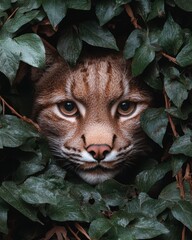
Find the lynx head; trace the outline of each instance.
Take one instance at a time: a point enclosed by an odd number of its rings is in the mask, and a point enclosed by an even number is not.
[[[101,56],[92,56],[82,58],[74,68],[70,68],[63,60],[57,60],[43,75],[36,84],[36,93],[34,107],[34,115],[43,133],[48,139],[53,154],[61,160],[66,168],[73,170],[88,183],[95,184],[102,182],[107,179],[112,178],[120,172],[124,166],[132,163],[136,156],[143,154],[147,151],[145,137],[140,127],[140,115],[149,105],[151,101],[150,95],[141,85],[139,80],[131,77],[130,64],[125,61],[122,56],[114,54],[109,54]]]

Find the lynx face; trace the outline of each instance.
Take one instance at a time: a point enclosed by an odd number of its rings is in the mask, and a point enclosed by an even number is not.
[[[88,183],[95,184],[102,182],[107,179],[112,178],[119,173],[124,166],[131,163],[135,157],[146,152],[147,149],[144,135],[140,127],[140,114],[149,106],[151,99],[150,95],[140,86],[138,80],[134,79],[130,76],[129,64],[119,56],[109,55],[101,57],[88,57],[84,59],[74,68],[69,68],[66,63],[60,61],[54,64],[50,68],[37,83],[36,90],[36,95],[34,107],[34,114],[39,125],[43,133],[47,137],[52,151],[54,155],[63,161],[63,165],[73,170]]]

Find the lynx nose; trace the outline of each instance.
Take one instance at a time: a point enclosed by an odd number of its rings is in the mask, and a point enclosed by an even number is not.
[[[112,150],[110,146],[106,144],[93,144],[87,147],[87,152],[91,154],[95,160],[97,160],[99,162],[105,158],[107,154],[109,154],[111,151]]]

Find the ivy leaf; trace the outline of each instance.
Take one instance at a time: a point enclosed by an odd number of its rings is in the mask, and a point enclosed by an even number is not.
[[[135,29],[137,30],[132,31],[128,38],[127,38],[124,48],[123,53],[125,58],[128,59],[132,58],[135,54],[136,49],[139,48],[142,42],[142,40],[144,36],[144,32],[141,30]]]
[[[45,66],[45,49],[43,44],[39,36],[35,34],[29,33],[28,33],[15,38],[14,39],[17,43],[19,47],[21,53],[20,60],[27,63],[32,66],[42,68]]]
[[[180,108],[184,100],[186,100],[188,96],[188,92],[185,86],[180,82],[176,79],[172,80],[171,79],[166,77],[164,80],[164,84],[165,90],[168,96],[175,105],[179,108]]]
[[[89,235],[91,238],[92,239],[98,240],[113,227],[112,223],[108,219],[104,218],[99,218],[91,222],[89,229]]]
[[[136,176],[136,183],[139,190],[143,192],[148,192],[153,185],[158,181],[164,177],[166,173],[168,173],[171,169],[171,164],[168,162],[164,163],[162,163],[148,170],[145,170],[140,173]]]
[[[1,0],[0,5],[0,12],[4,11],[10,8],[11,6],[11,0]]]
[[[8,36],[4,36],[0,35],[0,67],[1,65],[0,71],[5,74],[5,75],[10,81],[10,83],[12,83],[16,75],[16,73],[19,67],[20,53],[17,43],[12,39]]]
[[[33,208],[25,203],[20,197],[21,192],[18,186],[13,182],[3,182],[1,187],[0,188],[0,197],[6,202],[23,214],[25,216],[31,220],[36,222],[40,222],[38,218],[37,217],[37,211]]]
[[[4,24],[3,29],[7,29],[5,30],[10,33],[14,33],[19,30],[22,26],[28,23],[32,20],[38,15],[39,11],[38,10],[34,10],[26,13],[22,13],[21,11],[16,12],[15,16],[13,16],[15,17],[10,19]]]
[[[183,43],[183,33],[181,27],[175,22],[171,16],[169,16],[164,26],[160,36],[159,43],[163,49],[165,51],[169,54],[173,55],[175,56],[178,52]]]
[[[138,12],[141,17],[142,15],[142,17],[145,21],[147,17],[151,10],[151,1],[149,0],[139,0],[138,3]]]
[[[169,233],[168,229],[162,224],[156,220],[155,219],[147,218],[143,218],[145,217],[138,219],[136,222],[129,226],[128,227],[130,234],[134,236],[137,239],[149,239],[153,238],[162,234],[166,234]]]
[[[91,0],[83,0],[79,1],[75,0],[66,0],[67,7],[70,8],[80,10],[90,10],[91,8]]]
[[[177,5],[177,6],[186,11],[187,11],[191,12],[192,10],[192,2],[187,0],[174,0],[174,1]]]
[[[160,145],[162,147],[163,147],[162,143],[166,130],[168,122],[168,120],[167,115],[164,108],[150,108],[152,109],[148,109],[142,114],[141,119],[141,125],[146,134],[154,141]]]
[[[62,19],[66,16],[67,8],[65,1],[61,0],[51,0],[53,1],[47,0],[43,0],[42,5],[54,29],[59,23],[60,23]]]
[[[101,27],[99,26],[97,22],[93,21],[88,21],[80,24],[79,27],[80,35],[81,39],[91,45],[99,47],[108,48],[118,50],[118,48],[116,44],[114,36],[109,31],[107,28]]]
[[[103,1],[98,1],[96,5],[96,12],[95,10],[96,15],[98,18],[101,26],[108,22],[109,21],[114,17],[120,14],[123,10],[123,8],[121,7],[117,7],[116,2],[115,4],[114,0],[101,0]]]
[[[147,21],[154,19],[156,17],[161,17],[165,15],[164,2],[164,0],[155,0],[155,1],[151,3],[151,10],[147,18]]]
[[[191,202],[186,201],[182,200],[181,200],[177,202],[171,210],[172,213],[175,218],[182,223],[191,231],[192,231],[192,213],[191,208],[192,210],[192,206]]]
[[[39,135],[33,127],[29,124],[21,120],[14,116],[10,115],[6,115],[2,116],[1,114],[0,118],[0,122],[1,126],[0,131],[0,148],[7,147],[17,147],[22,145],[27,139],[32,138],[40,137]]]
[[[74,65],[76,64],[77,59],[78,59],[82,49],[82,41],[79,36],[76,29],[73,27],[66,29],[65,33],[60,37],[57,45],[57,49],[59,53],[69,64]]]
[[[172,169],[173,174],[171,175],[175,176],[182,167],[183,165],[188,159],[186,156],[179,154],[181,155],[173,155],[171,159],[171,163]]]
[[[182,136],[177,138],[174,142],[169,151],[169,153],[174,154],[183,154],[187,156],[192,157],[192,138],[191,134],[187,133],[186,134]]]
[[[188,42],[181,50],[178,54],[176,58],[176,60],[179,64],[180,66],[185,67],[191,65],[192,65],[192,36],[188,41]]]
[[[155,52],[153,48],[148,41],[145,41],[140,47],[136,49],[135,54],[132,61],[132,72],[133,76],[137,76],[141,74],[150,63],[154,60],[155,56]]]
[[[27,179],[21,187],[21,191],[20,195],[23,200],[27,203],[32,204],[43,204],[47,203],[52,205],[56,205],[57,203],[57,193],[55,189],[55,185],[50,181],[46,181],[45,179],[38,177],[31,177]]]

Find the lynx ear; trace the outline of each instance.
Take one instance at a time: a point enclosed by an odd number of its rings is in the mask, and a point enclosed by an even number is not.
[[[44,74],[45,73],[46,73],[48,69],[54,65],[59,63],[60,62],[64,60],[59,56],[59,55],[56,49],[50,44],[46,41],[43,41],[45,49],[46,55],[46,61],[45,68],[43,69],[35,68],[31,68],[31,80],[36,83],[37,82],[39,81]]]

